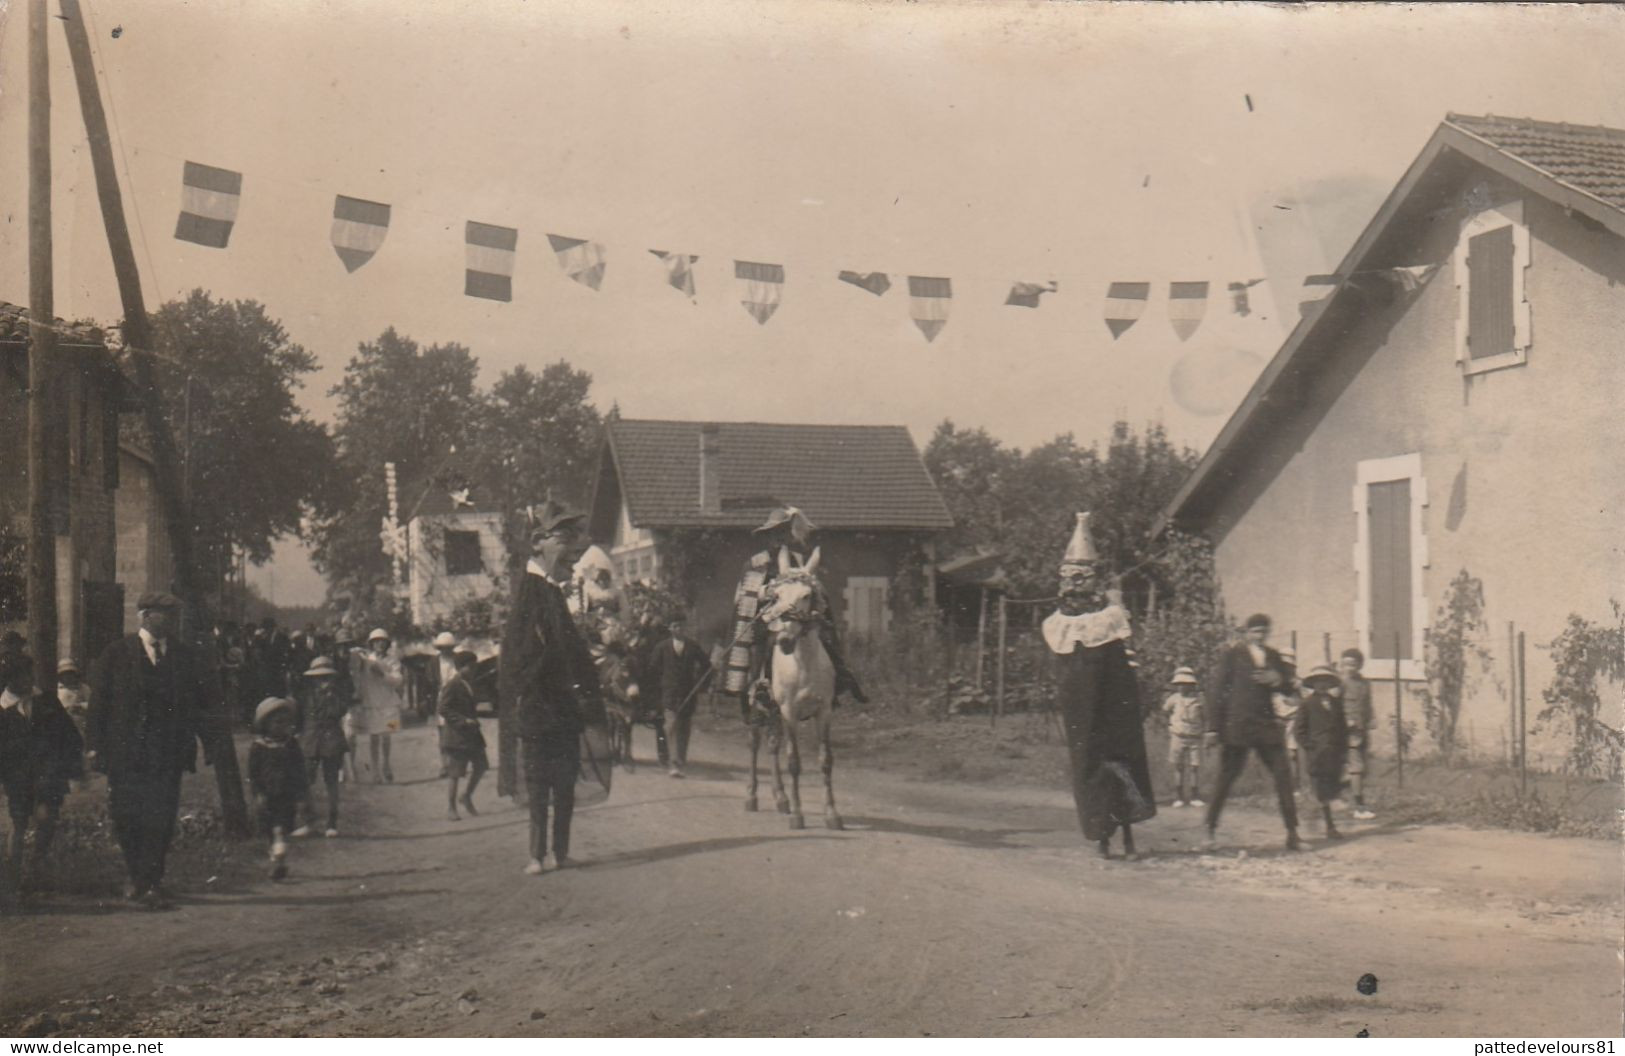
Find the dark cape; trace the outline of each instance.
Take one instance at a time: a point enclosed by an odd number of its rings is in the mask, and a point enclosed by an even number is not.
[[[1059,703],[1070,755],[1072,786],[1081,829],[1086,839],[1099,841],[1112,835],[1120,825],[1142,822],[1156,815],[1136,675],[1129,662],[1124,641],[1114,640],[1092,648],[1074,642],[1070,652],[1057,655]]]

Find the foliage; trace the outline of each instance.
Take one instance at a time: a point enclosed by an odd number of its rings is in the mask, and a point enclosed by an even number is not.
[[[445,617],[437,619],[430,629],[435,633],[449,631],[460,638],[497,637],[506,619],[508,603],[508,591],[498,588],[488,593],[459,603]]]
[[[1444,599],[1425,634],[1424,655],[1426,682],[1421,688],[1421,703],[1428,731],[1441,755],[1450,758],[1456,747],[1456,729],[1462,703],[1474,680],[1471,668],[1476,667],[1493,677],[1492,656],[1479,640],[1489,632],[1484,616],[1483,582],[1462,569],[1447,587]]]
[[[1535,729],[1567,725],[1571,734],[1567,765],[1572,772],[1618,778],[1621,773],[1622,752],[1625,748],[1625,732],[1607,723],[1602,717],[1610,699],[1617,713],[1621,684],[1625,682],[1625,611],[1616,600],[1612,603],[1613,620],[1605,626],[1572,613],[1563,632],[1549,644],[1554,663],[1553,681],[1542,693],[1547,706],[1538,713]]]
[[[189,495],[198,566],[217,583],[230,572],[232,547],[241,547],[254,562],[268,560],[274,539],[299,532],[303,515],[321,502],[333,480],[334,450],[327,430],[307,417],[296,401],[296,391],[318,366],[315,356],[290,340],[284,328],[255,301],[218,301],[199,288],[184,299],[167,303],[151,316],[159,354],[156,372],[166,419],[181,456]]]
[[[1180,585],[1178,591],[1159,595],[1159,606],[1136,619],[1134,645],[1138,658],[1142,705],[1154,712],[1166,695],[1175,670],[1182,665],[1192,667],[1201,685],[1208,686],[1211,668],[1222,648],[1235,638],[1235,628],[1225,612],[1210,543],[1206,539],[1170,530],[1155,561],[1149,567],[1157,578]]]
[[[700,585],[698,578],[709,574],[711,570],[719,567],[728,547],[728,539],[724,533],[710,529],[673,529],[661,533],[657,539],[657,552],[662,580],[677,597],[692,597]]]
[[[25,532],[0,519],[0,624],[25,621],[27,615],[26,574],[27,541]]]
[[[667,626],[673,617],[687,618],[687,608],[682,596],[665,586],[641,582],[632,582],[623,589],[629,610],[628,616],[631,626],[638,627],[646,623],[661,628]]]

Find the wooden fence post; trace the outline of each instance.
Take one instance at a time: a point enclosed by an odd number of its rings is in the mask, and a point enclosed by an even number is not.
[[[1404,732],[1402,720],[1402,686],[1400,674],[1400,665],[1401,637],[1397,629],[1394,636],[1394,667],[1395,703],[1396,751],[1396,764],[1397,782],[1399,789],[1403,790]]]
[[[1508,620],[1508,658],[1509,672],[1508,693],[1509,717],[1507,742],[1509,765],[1516,765],[1518,754],[1518,673],[1516,636],[1513,621]]]
[[[1525,679],[1525,654],[1526,640],[1524,632],[1519,631],[1517,635],[1517,645],[1518,691],[1517,695],[1518,713],[1518,751],[1520,778],[1520,793],[1525,792],[1527,788],[1527,703]]]
[[[1001,592],[998,599],[997,628],[998,654],[996,660],[996,685],[992,724],[996,725],[997,718],[1002,716],[1005,698],[1006,676],[1007,618],[1007,601],[1005,593]]]

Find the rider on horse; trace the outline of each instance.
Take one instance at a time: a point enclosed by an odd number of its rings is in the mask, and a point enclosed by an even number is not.
[[[780,576],[780,553],[788,554],[790,567],[798,569],[808,563],[810,535],[817,529],[802,511],[792,506],[777,507],[755,531],[766,547],[751,557],[736,591],[734,636],[728,654],[724,690],[740,697],[742,713],[749,720],[752,704],[771,711],[766,673],[771,652],[771,638],[761,616],[772,593],[772,585]],[[868,699],[846,662],[827,596],[820,585],[816,593],[819,638],[836,671],[835,693],[848,692],[857,703],[868,703]]]

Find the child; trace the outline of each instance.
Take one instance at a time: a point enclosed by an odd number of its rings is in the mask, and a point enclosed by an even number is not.
[[[1170,683],[1174,691],[1165,699],[1164,710],[1168,720],[1170,737],[1169,762],[1176,769],[1178,785],[1173,807],[1204,806],[1203,801],[1197,797],[1205,718],[1202,699],[1197,689],[1198,682],[1191,668],[1182,666],[1177,669]]]
[[[294,826],[298,805],[306,794],[306,769],[303,754],[293,733],[295,717],[294,703],[286,698],[268,697],[257,706],[254,719],[255,735],[248,756],[249,778],[256,808],[272,839],[270,877],[276,881],[286,877],[286,837]]]
[[[1331,804],[1341,795],[1345,758],[1347,754],[1348,723],[1345,717],[1341,683],[1336,672],[1326,665],[1317,665],[1304,681],[1303,699],[1294,721],[1296,739],[1307,755],[1309,771],[1315,794],[1321,805],[1328,839],[1342,838],[1334,823]]]
[[[1342,651],[1339,662],[1343,693],[1342,701],[1348,725],[1347,771],[1354,799],[1353,817],[1362,820],[1372,820],[1376,815],[1365,806],[1363,791],[1368,758],[1368,735],[1372,720],[1370,684],[1361,673],[1365,656],[1357,647]]]
[[[83,777],[83,741],[70,715],[54,697],[34,691],[33,662],[26,654],[8,656],[0,667],[0,779],[6,793],[12,826],[5,862],[5,887],[9,893],[20,890],[25,836],[31,824],[35,827],[34,862],[42,862],[50,847],[61,807],[72,781]]]
[[[1300,780],[1300,747],[1295,734],[1296,718],[1300,706],[1299,699],[1300,686],[1296,674],[1296,657],[1294,648],[1286,647],[1278,651],[1286,671],[1286,681],[1272,696],[1273,711],[1283,728],[1288,764],[1291,776],[1294,798],[1298,795]]]
[[[470,816],[478,816],[471,797],[488,766],[486,745],[476,712],[476,701],[469,680],[478,659],[474,653],[462,649],[453,655],[457,675],[441,687],[436,712],[445,722],[442,747],[448,766],[448,820],[461,820],[457,808],[460,803]],[[469,773],[467,788],[459,801],[457,792],[459,780],[465,772]]]
[[[306,759],[306,788],[313,786],[317,770],[321,770],[327,798],[327,822],[324,834],[327,839],[338,837],[339,779],[349,747],[344,725],[349,703],[340,683],[339,672],[330,657],[318,656],[304,673],[307,701],[306,705],[307,727],[302,738],[301,750]]]

